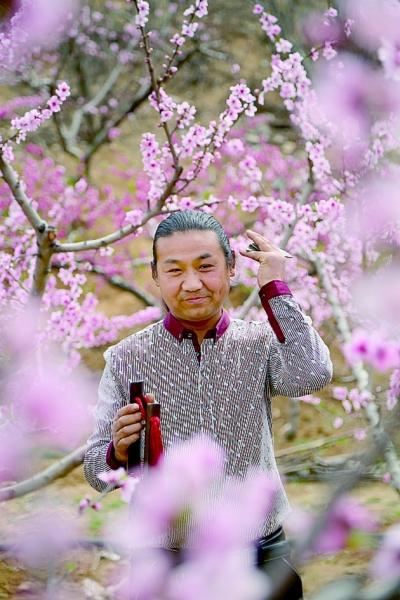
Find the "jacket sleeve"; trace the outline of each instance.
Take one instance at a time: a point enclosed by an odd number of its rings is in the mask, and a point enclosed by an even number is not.
[[[105,354],[106,364],[100,382],[99,387],[98,402],[95,411],[95,430],[88,440],[87,444],[87,448],[84,460],[84,470],[85,476],[89,484],[97,490],[101,492],[106,489],[107,484],[98,478],[98,474],[104,471],[109,471],[113,468],[124,465],[112,464],[112,457],[113,450],[112,443],[112,423],[115,415],[118,410],[128,403],[128,399],[123,388],[112,369],[109,358],[109,350]]]
[[[298,304],[290,294],[274,296],[268,300],[270,315],[272,312],[272,321],[274,321],[272,342],[268,359],[268,379],[270,396],[279,395],[291,397],[300,397],[316,391],[330,383],[332,376],[332,365],[328,348],[312,325],[311,319],[303,314]]]

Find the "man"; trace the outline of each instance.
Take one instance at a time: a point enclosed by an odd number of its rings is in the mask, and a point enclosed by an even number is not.
[[[271,415],[271,397],[275,395],[300,396],[319,390],[331,380],[332,368],[328,349],[299,308],[285,282],[285,253],[257,233],[248,230],[248,237],[260,250],[241,250],[242,255],[259,263],[258,280],[260,298],[268,318],[263,322],[246,322],[231,318],[222,306],[230,290],[230,279],[235,274],[235,257],[223,228],[211,215],[198,211],[180,211],[172,214],[159,224],[154,237],[152,275],[168,310],[165,319],[130,336],[106,352],[106,365],[101,382],[96,431],[89,440],[85,461],[85,472],[90,485],[101,491],[106,485],[97,478],[98,473],[126,464],[130,445],[138,442],[142,424],[138,405],[128,405],[129,381],[144,380],[144,391],[160,401],[162,415],[161,424],[163,441],[166,452],[175,443],[199,432],[205,432],[219,441],[227,455],[227,474],[242,477],[250,466],[257,465],[279,479],[273,449]],[[259,543],[259,564],[263,562],[263,544],[284,539],[281,523],[289,505],[281,483],[274,508],[265,520],[262,539]],[[284,598],[301,598],[301,584],[298,577]],[[178,546],[182,534],[176,531],[176,539],[171,539],[171,547]]]

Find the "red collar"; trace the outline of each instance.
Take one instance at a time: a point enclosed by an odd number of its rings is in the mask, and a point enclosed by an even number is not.
[[[176,317],[172,313],[168,312],[165,317],[163,322],[166,329],[177,339],[181,341],[185,338],[193,338],[193,331],[186,329]],[[228,312],[223,308],[221,317],[215,327],[206,334],[205,338],[213,338],[215,342],[223,335],[229,326],[230,322],[230,318]]]

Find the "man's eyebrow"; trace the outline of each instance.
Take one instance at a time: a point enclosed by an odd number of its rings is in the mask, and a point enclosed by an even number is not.
[[[206,252],[195,258],[194,260],[203,260],[207,258],[211,258],[214,256],[211,254],[212,253]],[[162,261],[165,264],[178,264],[182,262],[179,259],[169,258]]]

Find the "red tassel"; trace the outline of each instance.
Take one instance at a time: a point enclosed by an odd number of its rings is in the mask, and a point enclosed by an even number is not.
[[[149,466],[155,466],[158,462],[163,452],[163,446],[162,442],[160,425],[160,421],[159,417],[154,416],[150,418],[150,428],[149,451]]]
[[[142,401],[139,397],[135,397],[135,401],[138,405],[141,413],[141,416],[142,420],[146,420],[146,414]]]

